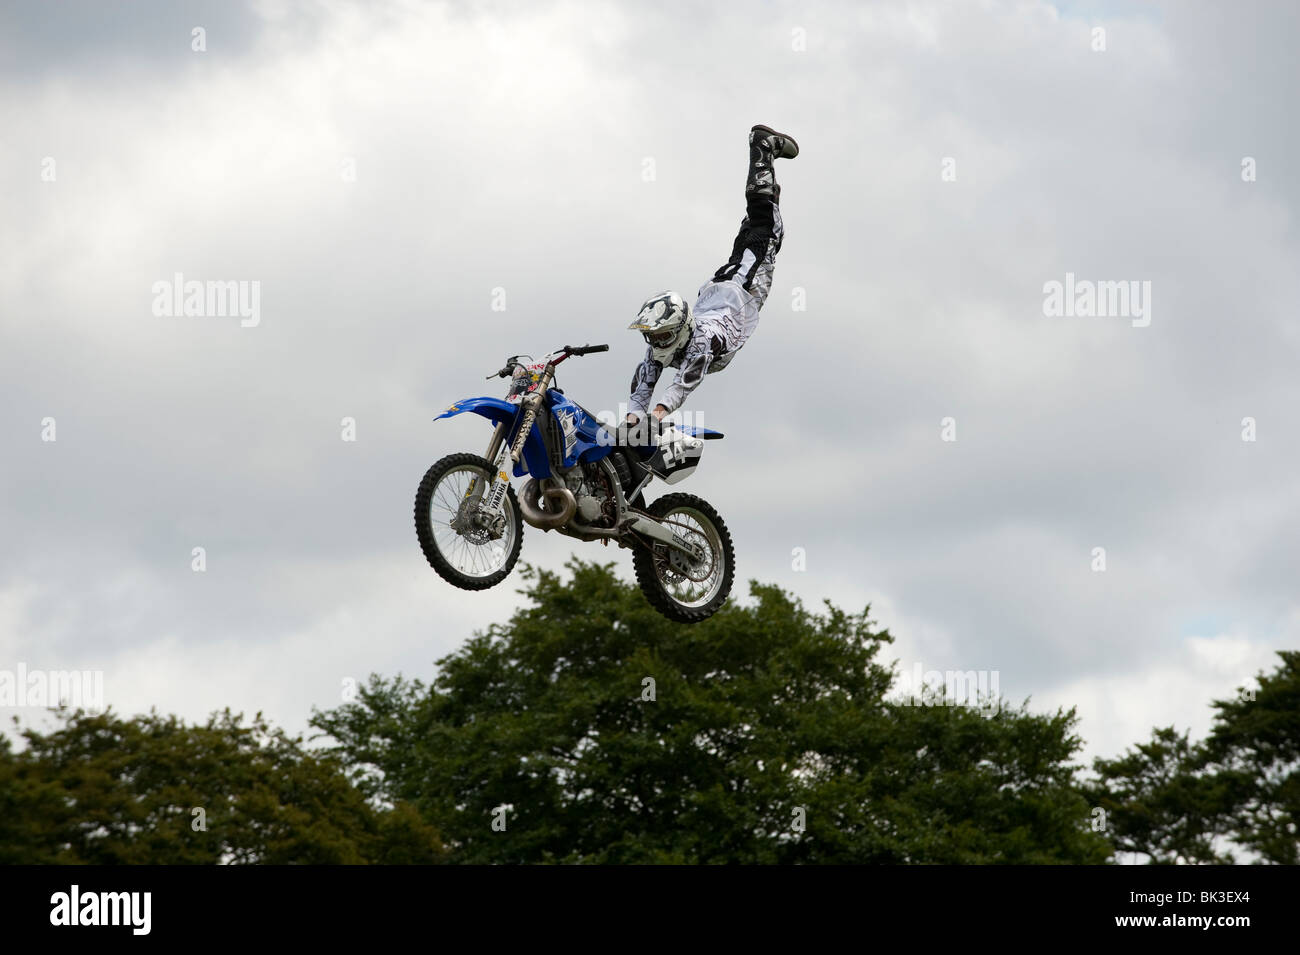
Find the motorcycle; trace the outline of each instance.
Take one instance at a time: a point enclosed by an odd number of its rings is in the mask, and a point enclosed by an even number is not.
[[[673,485],[695,473],[706,440],[723,438],[721,433],[696,426],[665,426],[656,435],[653,416],[643,417],[640,429],[610,429],[556,386],[556,368],[568,358],[608,351],[609,345],[565,346],[537,361],[516,355],[486,379],[511,378],[506,398],[478,397],[455,402],[434,421],[473,412],[495,424],[486,454],[454,453],[432,464],[420,483],[413,506],[417,537],[427,561],[444,580],[465,590],[484,590],[508,577],[520,555],[524,523],[585,541],[601,541],[632,550],[636,580],[650,604],[667,618],[688,624],[702,621],[717,611],[728,597],[734,578],[734,548],[726,524],[711,505],[695,495],[672,492],[647,504],[643,495],[654,479]],[[517,496],[510,476],[528,478]]]

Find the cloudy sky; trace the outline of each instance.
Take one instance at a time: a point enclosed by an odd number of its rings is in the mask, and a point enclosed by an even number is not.
[[[723,4],[654,3],[267,3],[6,4],[0,16],[0,493],[0,668],[103,669],[105,700],[127,714],[154,707],[196,719],[227,704],[301,730],[312,706],[336,705],[343,680],[374,672],[429,676],[432,662],[517,605],[516,580],[479,595],[452,590],[424,564],[411,525],[411,501],[422,472],[445,452],[482,449],[490,433],[481,419],[430,420],[453,399],[501,389],[482,380],[511,352],[543,353],[565,342],[610,342],[611,352],[567,363],[560,383],[591,409],[617,409],[643,346],[625,327],[646,294],[671,286],[691,293],[725,260],[742,211],[747,128],[761,122],[796,135],[802,155],[778,166],[787,236],[759,331],[724,374],[708,378],[690,404],[728,438],[711,446],[689,488],[717,505],[736,537],[739,585],[751,577],[872,614],[893,632],[900,669],[997,671],[1002,694],[1040,709],[1077,704],[1089,755],[1117,753],[1159,723],[1205,732],[1211,697],[1230,695],[1300,638],[1299,334],[1293,314],[1300,290],[1297,10],[1291,3],[884,2]],[[259,283],[258,319],[155,315],[153,286],[175,277]],[[1147,318],[1044,314],[1045,284],[1075,280],[1150,283]],[[617,553],[529,530],[522,559],[557,570],[571,552],[631,565]],[[356,419],[356,441],[341,440],[343,418]]]

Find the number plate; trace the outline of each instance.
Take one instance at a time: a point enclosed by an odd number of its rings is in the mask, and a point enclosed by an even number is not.
[[[510,389],[506,397],[507,401],[513,404],[518,404],[526,394],[534,392],[537,388],[545,368],[545,363],[538,363],[525,366],[526,371],[517,373],[513,378]]]

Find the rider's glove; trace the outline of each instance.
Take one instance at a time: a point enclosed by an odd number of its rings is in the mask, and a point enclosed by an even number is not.
[[[619,443],[631,446],[652,446],[657,444],[658,437],[663,428],[661,422],[651,414],[645,414],[634,424],[623,423],[619,429]]]

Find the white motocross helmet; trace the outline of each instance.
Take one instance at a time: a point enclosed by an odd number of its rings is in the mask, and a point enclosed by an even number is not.
[[[635,320],[628,326],[629,330],[640,331],[652,350],[653,359],[666,365],[677,351],[690,339],[694,325],[694,318],[690,304],[679,294],[673,291],[664,291],[651,296],[642,306]]]

